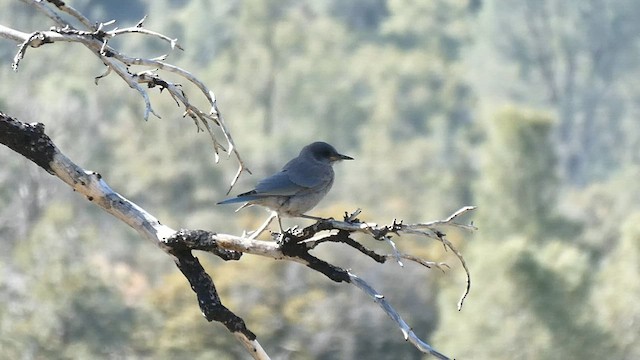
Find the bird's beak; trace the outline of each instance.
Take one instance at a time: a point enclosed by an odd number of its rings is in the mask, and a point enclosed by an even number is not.
[[[340,154],[336,154],[338,155],[332,156],[331,160],[333,161],[348,160],[355,160],[351,157],[346,155]]]

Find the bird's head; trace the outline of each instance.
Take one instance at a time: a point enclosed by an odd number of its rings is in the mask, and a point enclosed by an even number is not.
[[[315,142],[311,144],[306,146],[302,150],[300,154],[302,156],[309,156],[321,162],[332,163],[343,160],[353,160],[353,158],[349,156],[338,153],[336,149],[331,145],[325,142]]]

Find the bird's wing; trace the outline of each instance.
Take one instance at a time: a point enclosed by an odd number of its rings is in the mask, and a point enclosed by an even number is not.
[[[291,181],[284,170],[260,181],[253,190],[240,194],[237,197],[224,200],[217,204],[225,204],[241,202],[246,202],[256,200],[270,196],[291,196],[306,188]]]
[[[319,187],[331,182],[333,177],[333,171],[330,165],[316,164],[296,158],[286,164],[283,170],[258,182],[254,190],[241,194],[236,197],[219,202],[218,204],[224,204],[255,200],[268,196],[289,196],[297,194],[302,191]]]
[[[333,171],[330,165],[314,163],[309,161],[304,161],[300,158],[296,158],[285,165],[282,171],[260,181],[255,188],[255,194],[262,195],[281,195],[286,196],[295,194],[303,190],[317,188],[331,181],[333,175]]]
[[[286,173],[290,181],[302,187],[309,188],[315,188],[327,183],[330,182],[333,176],[333,171],[330,165],[313,162],[304,160],[299,157],[287,163],[283,169],[283,172]]]
[[[294,182],[290,177],[288,171],[282,171],[260,181],[256,186],[254,191],[249,192],[258,195],[267,195],[286,196],[293,195],[306,188],[304,185]]]

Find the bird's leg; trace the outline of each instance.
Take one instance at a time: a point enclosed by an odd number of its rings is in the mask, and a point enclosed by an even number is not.
[[[277,217],[280,229],[280,233],[283,234],[284,234],[284,232],[281,221],[281,218],[277,212],[274,212],[274,213],[276,216]]]
[[[259,236],[270,224],[273,220],[274,218],[278,217],[279,222],[281,220],[280,219],[277,213],[276,211],[272,212],[271,213],[267,220],[256,230],[248,237],[249,240],[253,240]]]

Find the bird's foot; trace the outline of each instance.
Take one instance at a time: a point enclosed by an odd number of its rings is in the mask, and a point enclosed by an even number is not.
[[[296,224],[296,226],[291,227],[284,230],[281,230],[281,232],[271,232],[271,235],[274,240],[277,240],[282,237],[288,234],[290,234],[292,235],[299,230],[299,228]]]
[[[272,240],[278,242],[282,241],[287,233],[286,231],[284,232],[272,232],[271,234]]]

